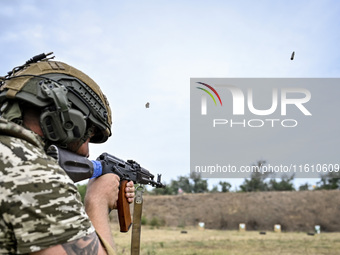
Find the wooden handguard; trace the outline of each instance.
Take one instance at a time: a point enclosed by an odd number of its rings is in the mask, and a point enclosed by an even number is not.
[[[128,182],[127,180],[123,180],[122,182],[121,180],[120,187],[118,197],[117,205],[119,222],[120,226],[120,232],[128,232],[128,231],[132,224],[131,221],[131,217],[129,204],[127,199],[125,195],[125,191],[126,185]]]

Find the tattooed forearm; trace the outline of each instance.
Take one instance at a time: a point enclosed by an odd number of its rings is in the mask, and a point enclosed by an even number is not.
[[[68,255],[78,255],[80,254],[85,255],[89,255],[98,254],[99,245],[99,241],[98,237],[96,233],[92,233],[92,234],[74,241],[63,244],[62,246]]]

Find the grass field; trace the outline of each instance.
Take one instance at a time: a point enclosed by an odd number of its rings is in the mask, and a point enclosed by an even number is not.
[[[187,233],[180,233],[184,230],[180,228],[167,228],[153,229],[143,225],[141,237],[141,255],[148,255],[165,254],[174,255],[182,254],[190,255],[200,254],[227,255],[239,255],[243,254],[258,255],[271,255],[275,254],[289,255],[306,254],[310,255],[323,254],[327,255],[336,254],[340,254],[340,233],[322,233],[317,235],[311,236],[306,233],[296,233],[292,232],[284,233],[276,233],[267,231],[265,235],[261,235],[256,231],[239,232],[235,231],[211,230],[201,230],[193,228],[185,229]],[[113,235],[115,239],[117,254],[130,254],[131,230],[127,234],[120,233],[116,227]]]

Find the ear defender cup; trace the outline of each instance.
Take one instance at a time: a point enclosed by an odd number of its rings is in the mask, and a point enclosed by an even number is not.
[[[67,144],[68,143],[79,139],[83,137],[85,133],[86,129],[86,122],[83,114],[79,111],[75,109],[70,109],[64,113],[68,115],[67,122],[61,113],[57,111],[52,111],[46,110],[41,114],[40,118],[40,122],[44,135],[46,139],[56,143],[63,143]]]

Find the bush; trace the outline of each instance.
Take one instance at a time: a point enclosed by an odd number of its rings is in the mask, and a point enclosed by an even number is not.
[[[141,225],[146,225],[147,224],[147,220],[145,216],[142,216],[141,219]]]
[[[165,220],[163,219],[159,219],[159,218],[154,216],[150,221],[149,225],[152,227],[160,228],[158,227],[162,226],[165,226]]]
[[[160,225],[159,221],[157,217],[153,217],[150,222],[150,226],[155,227],[157,227],[157,229]]]

